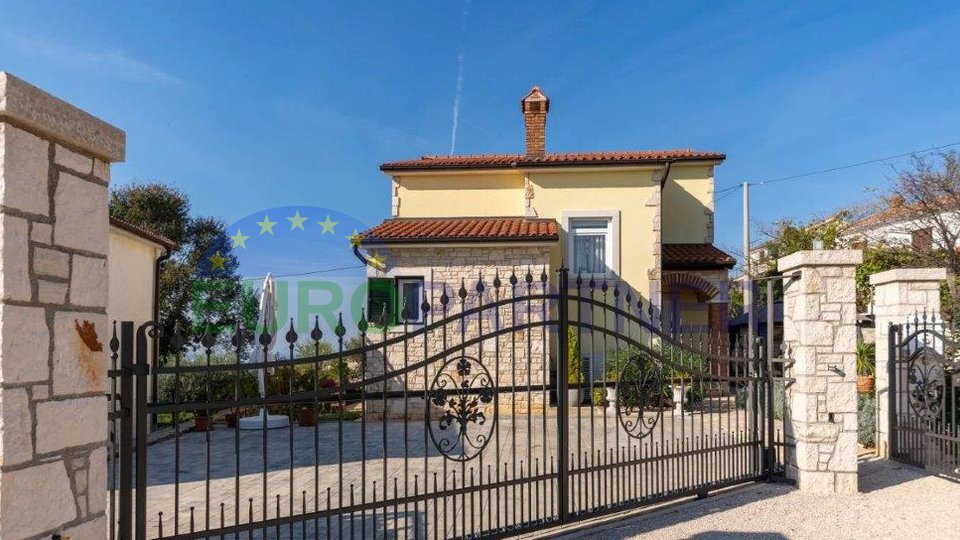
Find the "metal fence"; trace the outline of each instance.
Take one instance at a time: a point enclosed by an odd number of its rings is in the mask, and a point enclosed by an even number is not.
[[[546,273],[503,271],[425,293],[421,305],[401,308],[422,323],[377,324],[362,317],[353,340],[341,321],[328,341],[317,321],[305,342],[292,326],[277,333],[285,352],[277,357],[270,335],[253,336],[238,326],[228,336],[216,334],[157,336],[155,323],[122,322],[112,340],[111,399],[111,538],[475,538],[502,537],[780,475],[792,446],[784,441],[784,362],[705,331],[663,330],[657,322],[654,307],[618,283],[568,274],[562,268],[553,282]],[[182,353],[151,367],[147,345],[150,339],[168,339]],[[158,392],[147,393],[150,377],[157,377]],[[257,377],[262,370],[266,392],[257,391]],[[242,429],[244,421],[260,423],[257,429]],[[253,347],[259,352],[256,362],[247,361]]]
[[[893,458],[949,476],[960,479],[960,390],[960,349],[956,340],[957,328],[938,320],[935,314],[924,312],[915,315],[911,321],[889,327],[889,397],[890,453]]]

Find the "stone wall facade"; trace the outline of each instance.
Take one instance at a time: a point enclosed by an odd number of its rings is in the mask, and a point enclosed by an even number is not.
[[[889,354],[889,325],[894,324],[901,324],[911,320],[919,313],[940,314],[940,285],[946,278],[946,268],[913,268],[891,270],[871,275],[870,282],[874,287],[874,306],[876,337],[876,378],[877,414],[877,452],[884,457],[889,457],[889,364],[892,360]]]
[[[49,538],[54,532],[75,540],[106,536],[107,458],[106,344],[110,336],[107,320],[108,189],[111,162],[122,161],[125,141],[123,132],[6,73],[0,72],[0,317],[0,537],[7,539]]]
[[[858,419],[856,393],[856,299],[855,268],[862,260],[862,252],[855,250],[801,251],[778,260],[778,268],[784,275],[784,341],[793,364],[786,374],[796,380],[786,387],[785,404],[786,411],[785,434],[787,442],[795,444],[795,449],[788,453],[787,476],[797,481],[799,489],[820,493],[856,493],[858,489],[857,468]]]
[[[468,311],[481,305],[481,294],[476,291],[478,282],[483,282],[482,305],[491,305],[497,301],[555,289],[556,277],[548,264],[551,244],[529,245],[490,244],[482,245],[405,247],[377,249],[386,264],[385,271],[370,269],[368,277],[422,277],[430,308],[427,318],[428,324]],[[478,360],[500,386],[514,385],[522,388],[518,392],[498,394],[501,411],[541,411],[546,401],[543,391],[526,392],[525,385],[549,384],[551,364],[550,335],[542,325],[481,340],[465,349],[428,362],[425,368],[415,369],[389,378],[386,389],[422,392],[425,383],[430,388],[440,371],[447,373],[457,366],[444,364],[464,356]],[[551,307],[540,300],[513,303],[471,314],[429,331],[425,348],[423,334],[390,345],[366,355],[366,378],[399,371],[435,357],[460,344],[491,333],[497,328],[505,328],[543,321]],[[388,417],[423,417],[421,400],[388,400]],[[371,328],[368,332],[368,342],[377,343],[420,330],[423,325],[397,325],[387,329]],[[375,416],[382,412],[382,404],[369,402],[366,410]],[[464,301],[458,296],[462,285],[468,293]],[[449,299],[445,311],[440,299],[445,293]],[[528,270],[534,279],[528,284],[525,278]],[[499,290],[493,284],[498,275],[501,282]],[[516,286],[511,285],[511,274],[516,276]]]

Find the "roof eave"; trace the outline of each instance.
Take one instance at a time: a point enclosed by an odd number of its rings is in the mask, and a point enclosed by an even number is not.
[[[365,247],[371,247],[397,245],[432,244],[507,244],[530,243],[555,243],[559,241],[559,235],[545,237],[541,236],[533,237],[513,237],[509,238],[491,237],[454,237],[432,238],[404,238],[370,239],[365,238],[361,244]]]
[[[734,268],[736,265],[736,261],[722,263],[718,262],[686,263],[668,263],[664,262],[662,269],[666,271],[700,270],[728,270]]]
[[[706,157],[678,157],[659,159],[648,159],[605,161],[518,161],[500,164],[439,164],[435,165],[415,164],[393,164],[389,163],[381,164],[380,171],[387,173],[410,172],[455,171],[513,170],[561,168],[622,168],[642,166],[664,166],[668,163],[679,164],[701,163],[708,165],[719,165],[726,159],[726,155],[722,154],[716,156]]]

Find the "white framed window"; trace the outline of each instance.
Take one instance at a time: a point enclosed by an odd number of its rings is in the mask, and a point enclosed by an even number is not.
[[[420,308],[423,299],[424,291],[424,282],[423,278],[397,278],[397,320],[401,323],[421,323],[423,314]]]
[[[571,220],[569,234],[572,240],[570,253],[572,273],[605,275],[611,272],[613,246],[610,219],[583,218]]]

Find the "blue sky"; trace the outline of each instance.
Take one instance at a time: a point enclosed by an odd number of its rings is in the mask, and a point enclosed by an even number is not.
[[[463,66],[456,148],[457,153],[515,152],[523,148],[519,99],[532,84],[540,84],[552,99],[547,138],[548,150],[561,151],[690,147],[727,152],[728,161],[716,171],[718,190],[745,180],[757,181],[960,141],[960,71],[956,67],[960,7],[954,3],[830,2],[817,3],[531,2],[369,2],[256,4],[200,2],[0,2],[0,69],[13,73],[125,129],[128,137],[127,162],[114,167],[114,184],[153,179],[176,184],[189,193],[197,211],[216,215],[230,223],[267,208],[302,204],[334,209],[372,224],[389,214],[389,184],[377,167],[381,161],[449,152],[461,57]],[[757,223],[818,215],[873,196],[868,189],[886,187],[890,163],[857,168],[754,189],[752,214]],[[733,251],[739,247],[740,201],[736,193],[718,202],[717,244]]]

